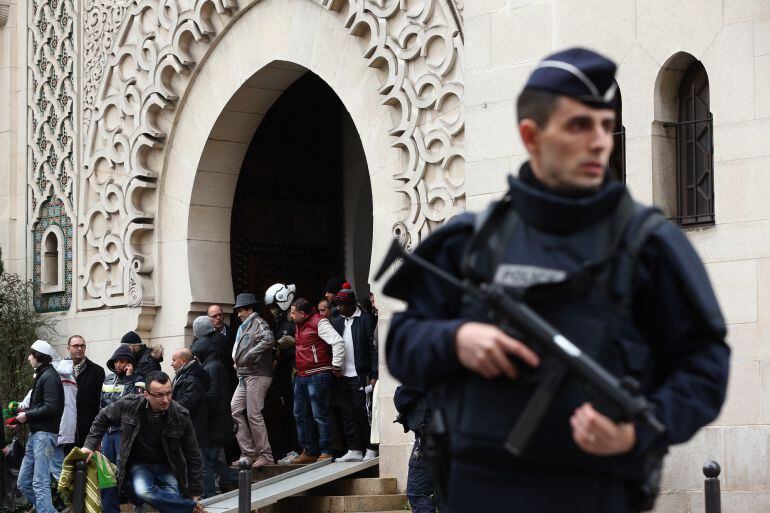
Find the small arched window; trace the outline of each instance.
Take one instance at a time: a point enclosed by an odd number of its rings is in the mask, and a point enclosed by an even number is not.
[[[61,228],[57,225],[51,225],[43,233],[41,248],[41,293],[49,293],[60,292],[64,290],[64,236]]]
[[[713,117],[710,111],[709,94],[709,84],[706,71],[701,62],[695,61],[689,67],[685,73],[680,84],[678,94],[678,122],[666,124],[676,129],[676,153],[677,219],[680,224],[687,226],[714,224],[713,129]]]
[[[613,151],[610,157],[609,166],[610,173],[613,178],[624,183],[626,182],[626,133],[622,118],[622,98],[619,86],[617,87],[616,128],[613,134],[614,144]]]

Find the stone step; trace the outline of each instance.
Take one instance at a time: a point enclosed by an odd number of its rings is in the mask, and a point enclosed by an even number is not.
[[[372,495],[389,495],[397,493],[397,482],[395,478],[355,478],[351,479],[341,479],[313,489],[309,493],[315,496]]]
[[[276,505],[275,513],[294,513],[303,512],[322,513],[375,512],[403,510],[407,503],[406,495],[400,494],[392,494],[390,495],[319,496],[299,496],[289,497],[280,501]]]

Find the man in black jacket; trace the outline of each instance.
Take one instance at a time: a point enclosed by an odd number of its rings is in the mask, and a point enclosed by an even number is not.
[[[76,408],[77,416],[75,446],[82,447],[93,421],[99,411],[102,387],[105,377],[105,372],[103,368],[86,357],[86,343],[83,337],[79,335],[73,335],[69,338],[67,348],[73,363],[73,371],[77,384]]]
[[[208,306],[207,316],[210,320],[215,330],[215,335],[211,339],[217,350],[220,360],[228,371],[228,376],[230,385],[231,395],[235,388],[238,380],[235,371],[232,353],[236,335],[236,330],[232,328],[224,322],[225,315],[221,306],[216,304]]]
[[[378,375],[378,357],[374,339],[374,324],[372,316],[357,306],[355,294],[350,284],[345,282],[335,296],[339,314],[331,320],[334,329],[342,336],[345,343],[345,350],[341,374],[337,381],[337,402],[341,413],[347,450],[346,454],[336,460],[341,462],[368,460],[376,457],[376,451],[370,441],[370,428],[366,407],[366,398],[365,387],[370,384],[375,385]]]
[[[530,158],[509,181],[509,192],[483,215],[461,214],[428,237],[414,251],[456,278],[502,289],[524,302],[563,334],[554,341],[572,354],[587,354],[617,378],[632,377],[663,426],[663,432],[635,419],[613,418],[591,388],[573,375],[564,380],[524,450],[507,450],[506,439],[536,394],[530,370],[544,363],[553,369],[544,351],[536,355],[526,337],[502,329],[487,305],[412,264],[401,265],[382,291],[408,303],[407,310],[393,316],[386,347],[390,372],[405,385],[442,394],[434,416],[443,413],[449,445],[448,479],[443,483],[451,512],[493,511],[509,507],[519,513],[634,513],[649,506],[656,468],[670,446],[684,442],[717,417],[726,395],[730,350],[726,344],[724,320],[703,265],[681,229],[649,207],[634,202],[624,184],[610,179],[607,168],[613,145],[618,97],[614,62],[587,49],[573,48],[549,56],[535,66],[517,102],[518,130]]]
[[[169,376],[162,372],[152,372],[145,378],[146,388],[143,395],[133,394],[124,397],[100,411],[93,424],[83,449],[89,460],[107,428],[117,423],[121,424],[121,447],[120,466],[118,470],[118,487],[127,493],[135,504],[148,504],[162,513],[201,513],[203,508],[196,502],[202,493],[201,475],[202,471],[200,453],[188,410],[172,400],[172,385]]]
[[[34,505],[38,513],[56,513],[52,502],[50,485],[51,475],[54,471],[54,462],[57,457],[61,460],[61,450],[57,445],[59,428],[64,409],[64,392],[60,377],[51,364],[54,351],[48,342],[38,340],[33,343],[29,352],[28,360],[35,372],[34,382],[28,409],[18,414],[15,420],[19,423],[28,423],[30,432],[26,446],[26,450],[18,476],[18,487],[30,503]]]
[[[206,399],[206,392],[210,385],[210,379],[197,360],[195,360],[191,351],[185,347],[175,351],[172,355],[172,366],[176,372],[172,387],[172,399],[187,409],[193,424],[196,436],[198,441],[206,439],[208,434],[208,405]]]
[[[204,497],[216,495],[216,476],[220,477],[220,488],[223,492],[237,486],[238,472],[230,467],[222,460],[224,448],[235,439],[233,430],[234,426],[229,405],[232,394],[229,382],[229,374],[220,359],[215,339],[222,336],[213,326],[211,319],[207,316],[200,316],[193,321],[193,331],[196,339],[190,348],[210,380],[210,385],[206,391],[209,424],[207,436],[198,438],[203,461],[203,475]]]
[[[225,323],[225,315],[221,306],[217,304],[211,304],[207,310],[207,314],[216,332],[211,340],[216,348],[220,359],[227,373],[229,388],[229,398],[231,398],[235,391],[238,383],[232,352],[235,341],[236,329]],[[241,453],[237,440],[234,437],[225,447],[226,457],[226,461],[230,461],[237,460]]]
[[[134,353],[135,363],[134,374],[136,378],[135,386],[143,389],[145,384],[145,379],[148,374],[152,372],[161,370],[160,362],[163,362],[162,347],[148,347],[137,333],[133,331],[128,331],[121,339],[121,343],[129,346]]]

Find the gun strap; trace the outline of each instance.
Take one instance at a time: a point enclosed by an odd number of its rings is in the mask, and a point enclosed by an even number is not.
[[[617,298],[622,308],[630,310],[633,297],[634,268],[641,252],[650,235],[666,220],[659,208],[647,207],[636,204],[634,216],[625,233],[624,242],[621,246],[621,250],[614,262],[611,278],[612,295]]]
[[[640,252],[651,234],[665,219],[659,209],[642,205],[633,201],[629,195],[624,195],[612,217],[606,221],[607,227],[599,244],[604,247],[599,253],[603,255],[598,261],[585,263],[580,270],[570,274],[565,281],[555,284],[536,285],[520,292],[521,299],[528,303],[537,303],[580,293],[589,283],[596,283],[618,302],[621,307],[628,310],[631,306],[633,287],[633,271]],[[510,196],[506,196],[491,205],[477,217],[474,232],[466,248],[463,260],[463,270],[466,278],[475,283],[491,283],[496,268],[502,260],[507,247],[515,232],[524,222],[514,208]]]

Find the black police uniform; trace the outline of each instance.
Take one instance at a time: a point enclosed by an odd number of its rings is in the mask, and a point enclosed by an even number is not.
[[[620,251],[613,231],[629,226],[617,219],[634,219],[643,208],[634,204],[623,184],[607,181],[597,193],[573,197],[558,194],[539,183],[526,163],[516,178],[510,178],[495,247],[482,245],[482,254],[491,265],[487,273],[491,278],[503,266],[547,292],[528,296],[530,306],[615,375],[635,377],[667,430],[659,437],[643,424],[635,423],[637,443],[629,454],[609,457],[592,456],[579,449],[572,439],[569,419],[574,410],[593,395],[575,379],[567,380],[524,453],[518,458],[505,451],[502,443],[529,399],[534,385],[526,380],[486,379],[462,367],[454,351],[455,333],[465,321],[491,322],[486,309],[476,301],[469,301],[449,285],[406,262],[385,286],[384,293],[408,301],[407,311],[394,315],[386,347],[390,372],[409,387],[441,390],[450,433],[451,466],[448,487],[450,513],[481,511],[619,513],[639,511],[630,502],[634,483],[644,479],[653,460],[671,445],[689,440],[700,427],[715,419],[725,398],[729,359],[724,322],[702,264],[681,230],[667,221],[658,224],[645,241],[633,266],[617,266]],[[416,249],[417,253],[458,277],[465,277],[469,241],[477,235],[477,216],[464,213],[442,227]],[[564,62],[583,70],[585,77],[601,83],[609,61],[585,50],[552,56],[544,62]],[[558,64],[548,68],[549,80],[558,82],[560,72],[568,75],[561,84],[569,96],[576,97],[573,85],[584,82]],[[554,277],[573,277],[587,269],[595,270],[587,280],[558,289],[570,279]],[[626,309],[613,283],[630,283]],[[611,88],[612,62],[609,83],[596,88],[600,93]],[[600,105],[607,97],[589,90]]]

